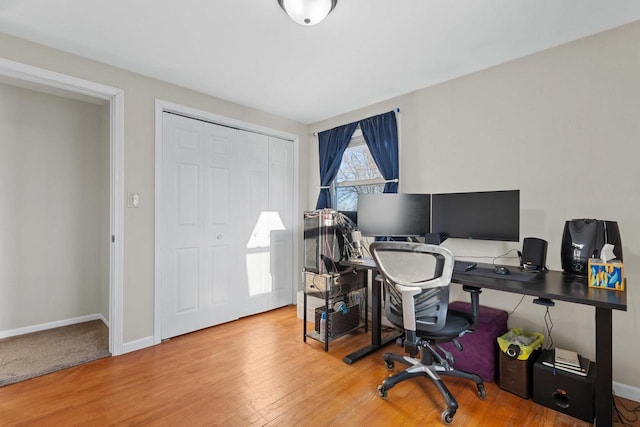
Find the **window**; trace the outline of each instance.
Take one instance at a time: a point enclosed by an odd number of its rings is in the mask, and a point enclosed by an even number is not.
[[[348,146],[343,155],[340,168],[333,182],[333,186],[332,190],[334,194],[335,208],[341,211],[357,211],[358,194],[367,193],[382,193],[385,185],[385,180],[379,170],[367,146],[359,126],[354,133]]]

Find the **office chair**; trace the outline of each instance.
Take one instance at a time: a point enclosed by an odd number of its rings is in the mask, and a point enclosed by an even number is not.
[[[377,391],[381,398],[386,398],[388,391],[401,381],[420,376],[425,377],[432,381],[446,401],[447,407],[440,416],[444,424],[451,424],[459,405],[442,380],[440,376],[451,376],[473,380],[476,384],[479,399],[485,400],[486,394],[482,378],[477,374],[456,370],[452,366],[454,362],[453,355],[439,346],[439,343],[453,342],[458,350],[462,352],[462,347],[457,338],[470,331],[477,319],[480,289],[470,288],[464,289],[471,293],[472,307],[472,315],[448,309],[449,289],[455,256],[444,247],[427,244],[410,242],[375,242],[369,248],[384,281],[385,299],[385,313],[390,322],[397,327],[404,329],[405,335],[397,343],[404,348],[408,356],[389,353],[384,353],[383,358],[389,371],[394,368],[394,361],[410,366],[403,371],[389,377],[382,382]]]

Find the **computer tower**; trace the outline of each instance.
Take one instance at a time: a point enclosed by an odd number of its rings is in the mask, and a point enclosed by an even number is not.
[[[573,219],[565,222],[562,239],[561,252],[562,269],[566,272],[579,275],[586,275],[588,270],[588,259],[593,257],[600,258],[600,252],[605,243],[613,244],[614,248],[614,254],[618,260],[622,261],[622,250],[621,239],[617,222],[593,219]]]
[[[312,211],[304,213],[304,267],[305,271],[321,274],[327,274],[334,271],[333,265],[338,263],[340,259],[340,250],[339,243],[336,233],[336,224],[335,217],[337,211],[325,210]]]
[[[596,367],[594,362],[591,361],[587,376],[581,376],[541,364],[545,357],[540,357],[533,367],[533,401],[539,404],[593,424],[595,413],[595,399],[594,401]]]

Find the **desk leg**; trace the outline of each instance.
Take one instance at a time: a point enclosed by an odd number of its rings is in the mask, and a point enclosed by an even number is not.
[[[368,285],[365,284],[364,289],[364,297],[365,299],[364,303],[365,307],[364,320],[364,329],[365,333],[367,333],[369,328],[368,321],[368,300],[369,302],[368,295]]]
[[[381,281],[376,279],[378,272],[374,272],[372,279],[372,346],[381,346],[382,324],[381,317],[382,295],[381,287],[382,287]]]
[[[596,337],[596,368],[595,391],[595,405],[596,427],[610,427],[613,423],[612,380],[612,311],[608,309],[596,307],[595,323]]]
[[[307,343],[306,342],[307,336],[307,296],[306,292],[304,292],[303,299],[303,342]]]
[[[351,364],[356,361],[369,355],[389,343],[396,340],[403,333],[400,331],[390,334],[383,339],[382,336],[382,328],[381,313],[382,299],[381,282],[376,279],[377,273],[373,270],[372,291],[372,319],[371,344],[344,357],[343,360],[346,364]]]

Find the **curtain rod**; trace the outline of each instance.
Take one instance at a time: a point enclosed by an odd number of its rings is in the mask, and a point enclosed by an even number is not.
[[[386,180],[379,182],[381,181],[378,181],[370,185],[373,185],[381,183],[399,183],[399,179],[397,178],[394,179]],[[331,186],[319,186],[319,189],[331,189]]]
[[[400,109],[401,108],[397,107],[396,108],[391,111],[393,111],[397,113],[400,113]],[[314,132],[313,135],[314,136],[318,136],[318,132]]]

